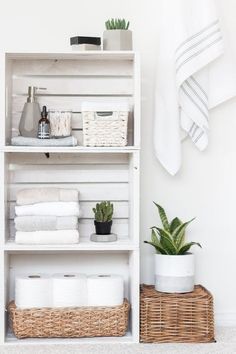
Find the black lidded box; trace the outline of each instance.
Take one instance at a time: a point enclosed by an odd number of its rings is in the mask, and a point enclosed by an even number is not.
[[[98,45],[98,46],[101,45],[101,38],[99,37],[93,37],[81,36],[77,36],[75,37],[71,37],[70,40],[70,44],[73,45],[85,44]]]

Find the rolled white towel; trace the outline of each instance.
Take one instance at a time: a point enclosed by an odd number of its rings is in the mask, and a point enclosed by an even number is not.
[[[80,213],[79,204],[78,202],[46,202],[44,203],[39,203],[28,205],[15,206],[15,214],[18,216],[76,216],[78,217]]]
[[[74,189],[66,189],[60,188],[48,187],[46,188],[35,188],[23,189],[19,191],[18,191],[16,199],[17,205],[25,205],[38,203],[43,202],[78,202],[78,197],[79,193],[78,190]]]
[[[63,217],[51,216],[18,216],[14,219],[16,231],[32,232],[32,231],[63,230],[77,230],[78,228],[78,217],[76,216],[67,216]]]
[[[79,242],[79,234],[78,230],[58,230],[56,231],[42,231],[26,232],[16,231],[15,240],[16,244],[46,244],[44,245],[51,244],[75,244]]]

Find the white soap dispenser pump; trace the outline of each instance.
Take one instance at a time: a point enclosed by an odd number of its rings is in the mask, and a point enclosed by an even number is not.
[[[33,86],[29,86],[28,89],[28,96],[27,101],[24,105],[20,121],[19,128],[20,135],[26,137],[32,137],[36,138],[37,136],[38,127],[38,123],[41,118],[41,112],[39,104],[36,99],[36,93],[37,89],[46,89],[44,88],[40,88]]]

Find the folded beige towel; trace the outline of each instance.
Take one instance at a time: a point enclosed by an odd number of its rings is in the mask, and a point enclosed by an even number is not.
[[[15,223],[15,227],[17,231],[32,232],[32,231],[61,230],[77,230],[78,228],[78,218],[75,216],[67,216],[63,217],[51,216],[17,216],[14,221]]]
[[[53,244],[75,244],[79,242],[79,232],[76,230],[61,230],[59,231],[42,231],[26,232],[16,231],[15,240],[16,244],[46,244],[44,245]]]
[[[50,187],[46,188],[40,188],[24,189],[20,190],[17,194],[17,198],[16,199],[17,205],[22,205],[33,204],[43,202],[78,202],[78,190],[72,189],[65,189],[59,188]]]

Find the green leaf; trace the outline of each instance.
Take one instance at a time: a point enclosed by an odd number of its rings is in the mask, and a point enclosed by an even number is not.
[[[170,233],[172,234],[176,228],[182,224],[182,221],[177,217],[175,218],[171,221],[169,228],[170,226]]]
[[[126,30],[128,30],[130,22],[128,21],[127,25],[126,26]]]
[[[195,245],[196,245],[202,248],[201,244],[199,243],[193,242],[189,242],[191,243],[187,243],[181,247],[178,251],[178,254],[181,255],[186,254],[191,247]]]
[[[143,242],[151,245],[156,249],[157,253],[158,252],[162,254],[167,254],[165,250],[160,246],[150,241],[145,241]]]
[[[173,255],[177,253],[177,248],[176,248],[171,236],[171,234],[164,230],[154,226],[152,229],[156,229],[158,232],[160,236],[160,243],[162,247],[166,250],[167,254]]]
[[[159,241],[155,231],[153,228],[151,231],[151,238],[152,242],[156,244],[160,244],[160,241]]]
[[[163,208],[159,205],[157,203],[153,202],[156,206],[158,209],[159,215],[163,225],[164,229],[169,232],[170,230],[169,224],[164,208]]]
[[[177,248],[179,248],[184,241],[184,236],[186,227],[196,218],[194,218],[189,221],[184,223],[183,223],[176,228],[172,234],[173,239]]]

